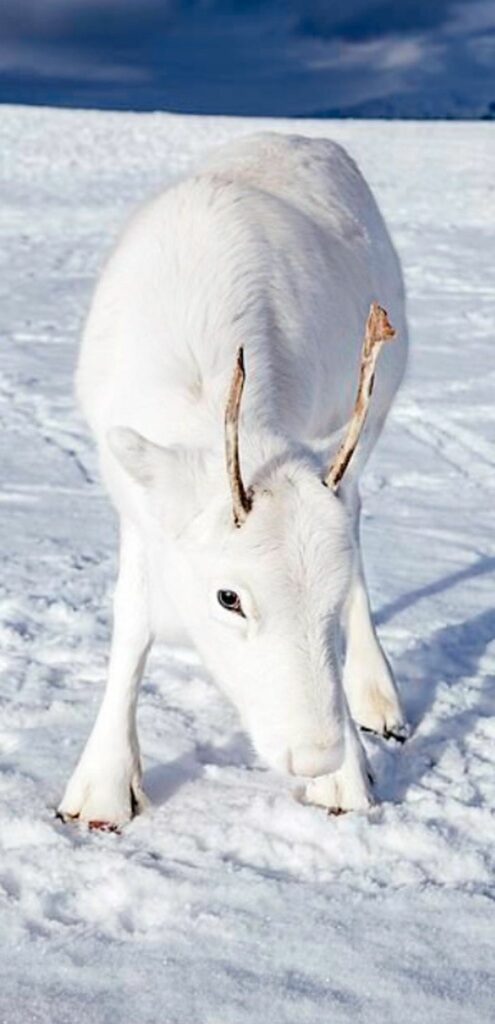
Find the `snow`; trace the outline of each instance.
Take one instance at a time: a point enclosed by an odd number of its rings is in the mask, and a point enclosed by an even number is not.
[[[364,482],[365,552],[377,621],[416,731],[406,746],[366,737],[381,804],[374,813],[333,818],[298,802],[290,784],[258,765],[232,711],[190,651],[161,649],[151,659],[141,697],[139,723],[151,809],[118,836],[91,833],[56,822],[53,810],[93,721],[104,683],[115,563],[116,523],[98,481],[93,446],[74,406],[71,381],[81,323],[99,267],[128,212],[143,198],[188,169],[206,149],[261,122],[197,117],[68,112],[3,107],[0,122],[3,166],[0,396],[2,480],[0,623],[2,680],[0,694],[0,1021],[4,1024],[134,1024],[348,1024],[384,1022],[479,1024],[493,1020],[495,732],[493,681],[495,649],[493,500],[494,386],[493,338],[493,129],[486,123],[303,122],[297,130],[332,136],[349,147],[378,196],[403,260],[409,292],[412,350],[409,374]],[[294,123],[264,121],[262,126],[294,131]]]

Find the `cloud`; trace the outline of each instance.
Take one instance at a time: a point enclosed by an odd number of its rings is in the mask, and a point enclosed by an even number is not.
[[[495,3],[491,0],[472,0],[468,2],[461,3],[457,1],[452,8],[452,18],[445,27],[446,35],[474,34],[478,35],[489,30],[495,30]]]
[[[495,28],[495,0],[306,0],[21,0],[3,0],[0,39],[0,98],[11,101],[55,103],[208,112],[267,114],[309,114],[327,111],[408,111],[428,112],[449,113],[450,97],[456,94],[456,109],[477,114],[495,95],[493,52],[490,31]]]
[[[454,6],[454,0],[334,0],[330,3],[326,0],[292,0],[294,10],[299,13],[303,30],[319,36],[337,36],[342,39],[356,42],[383,36],[421,32],[437,28],[446,23]]]

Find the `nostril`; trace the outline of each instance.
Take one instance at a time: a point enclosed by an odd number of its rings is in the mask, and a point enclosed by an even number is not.
[[[339,766],[333,749],[323,744],[316,744],[314,745],[302,745],[294,748],[290,751],[289,758],[289,769],[292,774],[308,777],[316,777],[333,771]]]

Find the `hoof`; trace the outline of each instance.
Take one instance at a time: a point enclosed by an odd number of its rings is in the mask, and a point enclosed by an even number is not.
[[[132,820],[134,816],[146,807],[147,801],[140,784],[140,772],[138,766],[132,765],[111,772],[102,768],[96,773],[93,767],[91,774],[86,770],[83,762],[82,768],[77,768],[68,785],[58,809],[57,817],[64,822],[82,822],[92,831],[118,832]]]
[[[307,784],[303,799],[304,803],[323,807],[329,816],[338,816],[351,812],[367,812],[376,806],[376,801],[373,791],[371,774],[367,772],[366,768],[356,765],[356,771],[340,770],[330,775],[318,777]]]
[[[77,814],[62,813],[59,809],[54,815],[55,819],[60,821],[64,824],[82,824],[86,825],[89,831],[97,831],[121,835],[121,830],[120,826],[112,822],[99,819],[93,819],[85,821]]]

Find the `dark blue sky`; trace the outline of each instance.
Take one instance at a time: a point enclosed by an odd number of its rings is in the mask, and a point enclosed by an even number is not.
[[[238,114],[392,116],[484,116],[495,103],[495,0],[257,0],[0,0],[0,101],[13,102]]]

